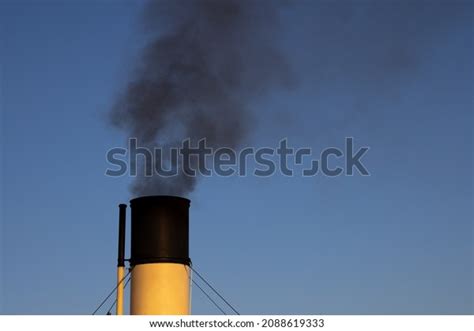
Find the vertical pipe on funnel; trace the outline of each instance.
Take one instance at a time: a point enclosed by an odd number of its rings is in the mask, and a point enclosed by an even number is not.
[[[123,308],[124,304],[123,300],[124,296],[124,287],[125,265],[125,247],[126,215],[126,211],[127,205],[123,204],[119,204],[119,224],[118,247],[117,274],[117,294],[116,315],[123,315]]]

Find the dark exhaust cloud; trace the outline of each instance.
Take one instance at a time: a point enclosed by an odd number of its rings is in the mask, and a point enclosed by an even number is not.
[[[340,120],[345,130],[348,123],[377,122],[367,126],[381,128],[390,117],[382,105],[394,103],[405,87],[428,78],[420,77],[421,70],[454,34],[458,25],[472,22],[472,3],[436,1],[384,2],[293,1],[290,6],[288,1],[244,0],[214,0],[188,1],[171,0],[148,2],[142,20],[146,43],[133,74],[111,113],[112,122],[127,132],[130,137],[136,137],[140,146],[170,148],[189,138],[195,144],[202,138],[206,138],[208,146],[238,148],[254,125],[254,119],[248,109],[255,98],[268,92],[292,86],[294,79],[287,60],[278,49],[279,38],[293,55],[301,58],[293,64],[298,69],[298,81],[305,75],[312,86],[317,123],[311,122],[312,134],[326,134],[338,125],[333,118]],[[180,172],[178,176],[170,178],[138,176],[131,187],[134,195],[163,194],[186,195],[194,189],[197,179]],[[354,106],[336,110],[332,107],[319,107],[318,101],[324,88],[331,93],[336,92],[343,99],[349,97],[354,100]],[[282,3],[285,10],[285,30],[279,28]],[[165,151],[162,163],[170,164],[169,156]],[[290,120],[297,117],[297,109],[292,109]],[[281,124],[287,129],[289,120]],[[180,165],[171,164],[181,170]]]
[[[138,139],[139,145],[150,148],[179,146],[183,140],[189,138],[194,143],[206,137],[208,146],[238,148],[253,122],[248,111],[249,104],[254,98],[267,92],[271,89],[290,86],[291,74],[286,60],[278,50],[275,42],[278,25],[278,4],[270,1],[214,0],[192,1],[175,1],[156,1],[147,3],[143,17],[143,32],[148,40],[135,71],[111,113],[112,123]],[[195,188],[197,178],[186,176],[178,165],[179,175],[171,178],[138,176],[130,188],[134,195],[168,194],[185,196]],[[167,165],[171,162],[168,153],[164,153],[162,163]]]

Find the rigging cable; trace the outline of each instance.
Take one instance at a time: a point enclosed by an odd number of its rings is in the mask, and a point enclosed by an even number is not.
[[[197,286],[200,290],[215,306],[225,315],[227,315],[223,309],[207,294],[201,286],[200,286],[192,279],[193,284]]]
[[[189,266],[192,271],[196,273],[196,274],[208,287],[214,291],[214,293],[218,295],[220,299],[222,299],[237,315],[241,315],[240,314],[224,297],[202,276],[201,276],[199,272],[195,270],[192,266]]]
[[[188,273],[188,277],[196,287],[198,287],[203,294],[221,311],[224,315],[227,315],[223,309],[207,294],[203,288],[196,283],[194,279],[192,279],[191,275],[185,265],[184,267],[185,268],[187,275]]]
[[[97,312],[107,301],[117,289],[118,287],[131,272],[131,269],[129,269],[128,273],[124,276],[107,296],[96,309],[92,314],[93,315],[95,315]]]
[[[117,303],[117,299],[115,299],[113,303],[107,312],[107,315],[111,315],[111,312],[113,308],[116,304]],[[124,289],[126,289],[126,288],[129,283],[131,279],[131,277],[129,277],[125,283],[124,285]]]

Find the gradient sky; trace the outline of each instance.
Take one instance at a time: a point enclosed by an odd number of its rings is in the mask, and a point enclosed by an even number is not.
[[[292,90],[272,92],[251,104],[257,125],[245,144],[256,146],[274,146],[285,136],[294,147],[312,147],[317,154],[323,147],[342,147],[346,136],[354,137],[356,145],[371,147],[364,160],[372,176],[302,178],[277,175],[270,178],[204,178],[191,196],[191,257],[196,268],[244,314],[474,314],[473,255],[473,19],[472,2],[441,2],[430,1],[409,5],[401,3],[325,2],[299,1],[283,9],[279,41],[294,70],[296,84]],[[144,3],[128,1],[0,1],[0,95],[1,119],[0,312],[8,314],[90,314],[115,283],[118,203],[129,201],[129,177],[106,178],[106,150],[125,144],[126,135],[107,124],[106,115],[132,68],[142,40],[138,26]],[[219,313],[195,288],[193,292],[193,314]]]

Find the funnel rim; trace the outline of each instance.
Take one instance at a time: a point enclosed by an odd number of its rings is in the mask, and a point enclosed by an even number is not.
[[[149,202],[150,200],[159,202],[160,201],[180,201],[185,203],[190,204],[191,201],[188,199],[183,197],[170,195],[149,195],[145,196],[142,196],[134,198],[130,200],[130,204],[132,204],[144,202]]]

